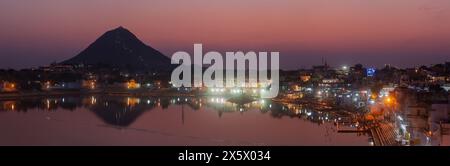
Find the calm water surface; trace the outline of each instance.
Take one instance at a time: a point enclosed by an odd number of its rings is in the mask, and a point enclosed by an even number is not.
[[[92,96],[80,97],[37,98],[5,101],[1,101],[0,122],[0,145],[365,145],[369,145],[369,136],[353,133],[337,133],[333,120],[339,118],[339,115],[314,111],[314,109],[297,106],[279,104],[266,100],[255,101],[247,104],[234,104],[221,97],[195,98],[176,97],[172,98],[145,98],[101,96]]]

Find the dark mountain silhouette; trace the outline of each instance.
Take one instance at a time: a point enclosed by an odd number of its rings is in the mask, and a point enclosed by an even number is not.
[[[137,69],[152,70],[169,70],[171,66],[170,58],[164,55],[160,52],[145,44],[141,41],[132,33],[128,30],[122,27],[120,27],[107,32],[97,39],[97,40],[76,56],[61,63],[64,64],[85,64],[96,65],[98,64]]]

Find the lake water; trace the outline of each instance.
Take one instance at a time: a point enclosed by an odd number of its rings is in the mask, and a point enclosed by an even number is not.
[[[121,96],[67,96],[63,97],[43,98],[33,98],[17,100],[1,101],[0,122],[0,145],[358,145],[369,146],[369,136],[355,133],[338,133],[334,124],[334,120],[338,119],[340,115],[327,112],[319,112],[311,108],[304,108],[300,106],[279,104],[268,100],[260,100],[245,104],[234,104],[221,97],[189,98],[183,97],[161,98],[141,98]]]

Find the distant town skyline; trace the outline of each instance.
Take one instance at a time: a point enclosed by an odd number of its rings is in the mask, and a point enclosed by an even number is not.
[[[0,69],[11,68],[17,69],[41,66],[71,58],[79,53],[106,31],[122,26],[130,30],[146,44],[160,51],[170,58],[175,51],[193,51],[193,43],[202,43],[205,51],[279,51],[281,69],[290,69],[309,68],[314,65],[321,64],[323,58],[333,67],[360,63],[366,66],[380,67],[389,64],[400,67],[410,67],[440,63],[450,60],[450,0],[380,0],[376,1],[366,0],[331,1],[322,0],[282,1],[257,0],[241,1],[236,0],[224,1],[215,1],[199,0],[187,1],[157,0],[151,1],[137,0],[132,2],[115,0],[72,1],[43,0],[37,1],[15,0],[2,0],[0,4]]]

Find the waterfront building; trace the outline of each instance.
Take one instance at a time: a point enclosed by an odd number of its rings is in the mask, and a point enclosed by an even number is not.
[[[16,88],[18,88],[16,84],[16,83],[11,82],[7,81],[3,81],[5,82],[2,82],[2,85],[1,92],[15,92],[19,89]]]
[[[140,88],[140,84],[138,83],[133,79],[129,81],[126,83],[126,88],[129,89],[136,89]]]

